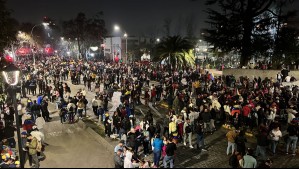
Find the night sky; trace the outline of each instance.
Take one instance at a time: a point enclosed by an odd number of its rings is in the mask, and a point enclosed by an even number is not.
[[[157,36],[162,35],[163,21],[166,18],[172,18],[172,32],[178,32],[185,33],[184,29],[186,24],[186,18],[189,18],[194,15],[196,34],[200,33],[199,29],[207,27],[205,21],[208,15],[203,11],[208,7],[204,5],[205,0],[196,0],[198,1],[190,0],[8,0],[7,4],[9,8],[13,10],[12,16],[21,22],[27,22],[40,23],[43,17],[47,16],[53,19],[58,23],[64,20],[67,20],[75,17],[79,11],[86,13],[88,17],[90,17],[99,11],[103,11],[107,30],[112,31],[113,27],[112,25],[117,24],[121,27],[122,31],[126,31],[130,35],[141,35],[145,33]],[[295,9],[299,9],[299,1],[296,0],[291,8]]]

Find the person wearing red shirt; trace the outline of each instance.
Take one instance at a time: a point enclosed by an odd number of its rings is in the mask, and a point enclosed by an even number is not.
[[[243,107],[243,113],[244,123],[248,126],[250,124],[250,120],[249,116],[251,112],[251,104],[249,104]]]
[[[151,93],[151,97],[152,105],[155,106],[156,104],[156,88],[153,83]]]

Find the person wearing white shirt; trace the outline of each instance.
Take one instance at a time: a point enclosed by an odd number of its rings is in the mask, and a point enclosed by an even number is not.
[[[84,88],[83,88],[81,92],[82,95],[85,96],[86,96],[86,92]]]
[[[290,76],[287,76],[285,79],[286,82],[290,82],[291,78]]]
[[[40,132],[44,134],[44,126],[46,123],[44,119],[41,115],[42,114],[38,114],[37,117],[39,118],[37,118],[35,123],[37,127],[37,128]]]
[[[274,128],[269,134],[269,135],[271,138],[271,149],[273,154],[277,153],[276,152],[276,148],[278,144],[279,140],[282,136],[282,132],[280,130],[278,126]]]
[[[287,119],[288,124],[291,124],[291,122],[295,117],[296,119],[295,114],[297,114],[296,110],[288,109],[287,108],[288,116],[288,121]]]
[[[22,118],[23,114],[22,109],[22,104],[19,102],[17,106],[17,108],[19,119],[20,124],[22,127]]]
[[[194,129],[195,125],[194,123],[195,121],[195,112],[194,111],[190,111],[189,117],[190,121],[193,131],[194,131],[195,127]]]

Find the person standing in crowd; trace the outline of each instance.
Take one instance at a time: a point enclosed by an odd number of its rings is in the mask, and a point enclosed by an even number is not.
[[[20,122],[19,125],[22,126],[22,118],[24,113],[23,112],[23,107],[20,101],[19,101],[17,105],[17,107],[19,122]]]
[[[44,131],[44,126],[46,123],[44,119],[41,115],[42,114],[38,114],[37,117],[35,124],[36,124],[37,128],[41,133],[45,134]]]
[[[153,149],[154,157],[154,166],[158,168],[159,167],[159,163],[161,155],[161,153],[163,145],[163,140],[161,140],[159,133],[155,138],[152,145]]]
[[[127,147],[125,147],[124,156],[125,157],[124,160],[124,168],[133,168],[132,160],[133,156],[133,153],[131,148]]]
[[[99,105],[98,97],[96,95],[95,97],[92,101],[92,105],[93,111],[95,116],[98,116],[98,111],[97,113]]]
[[[123,150],[124,144],[125,143],[124,140],[121,140],[118,145],[116,145],[114,149],[114,153],[117,153],[118,150]]]
[[[264,160],[266,159],[266,151],[267,147],[269,144],[269,142],[267,136],[267,130],[264,128],[262,128],[259,132],[257,136],[256,135],[257,139],[257,146],[255,155],[257,158],[260,154],[261,155],[261,159]]]
[[[192,150],[194,147],[192,145],[192,127],[190,121],[190,120],[191,119],[187,118],[185,123],[184,124],[184,144],[186,147],[187,143],[186,145],[186,140],[187,138],[189,142],[189,146]]]
[[[207,107],[205,107],[203,111],[203,113],[201,113],[201,118],[203,119],[204,123],[204,129],[205,133],[206,133],[210,132],[212,135],[212,131],[211,122],[212,116]]]
[[[49,121],[53,118],[50,118],[50,116],[48,108],[48,101],[47,100],[43,100],[42,103],[41,107],[42,115],[46,122],[51,122]]]
[[[164,168],[168,168],[168,163],[170,164],[170,168],[173,168],[174,166],[174,158],[175,152],[177,149],[176,144],[174,139],[170,140],[169,138],[167,141],[166,154],[165,158],[164,156],[163,162]]]
[[[37,150],[36,151],[37,147],[37,138],[33,137],[30,133],[28,137],[28,138],[30,141],[31,142],[27,142],[26,145],[29,149],[29,155],[31,156],[33,164],[32,168],[39,168],[40,164],[38,159]]]
[[[122,149],[118,149],[115,154],[114,157],[115,168],[124,168],[124,161],[121,157],[121,156],[123,152],[123,150]]]
[[[37,101],[35,100],[33,100],[33,103],[31,107],[31,111],[33,119],[36,120],[38,114],[40,114],[41,107],[38,103],[37,105]]]
[[[242,168],[257,168],[257,160],[255,159],[253,155],[253,151],[252,149],[248,149],[247,152],[247,154],[243,157],[243,161]]]
[[[197,141],[197,149],[201,151],[207,151],[204,147],[205,143],[204,142],[204,132],[203,123],[202,121],[198,121],[197,128],[196,127]]]
[[[230,149],[232,154],[233,154],[236,146],[235,141],[235,140],[237,136],[237,132],[235,128],[233,127],[231,131],[229,131],[226,135],[228,142],[227,150],[226,154],[229,155],[230,153]]]
[[[245,131],[240,131],[240,132],[237,136],[235,140],[235,144],[237,148],[237,150],[240,154],[241,152],[241,155],[245,155],[246,149],[246,145],[244,144],[248,141],[247,140],[245,136]]]
[[[291,145],[292,155],[295,156],[296,154],[296,150],[298,139],[299,132],[298,123],[297,123],[294,121],[290,122],[292,123],[287,129],[288,134],[289,134],[287,139],[286,150],[286,154],[290,153],[289,152],[289,148]]]
[[[276,127],[275,125],[272,131],[271,130],[269,134],[271,143],[271,150],[274,156],[276,153],[276,149],[280,139],[282,136],[282,134],[280,130],[279,126],[276,125]]]
[[[16,130],[12,123],[13,122],[7,122],[9,123],[5,124],[4,131],[4,137],[7,141],[9,146],[12,148],[16,148],[16,142],[14,137],[14,133]]]
[[[85,106],[83,99],[80,99],[77,103],[77,111],[79,119],[82,120],[84,108]]]

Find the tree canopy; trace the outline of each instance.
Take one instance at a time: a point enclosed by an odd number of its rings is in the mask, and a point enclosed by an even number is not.
[[[79,52],[82,55],[87,48],[94,45],[98,45],[101,43],[107,32],[105,28],[105,21],[101,18],[103,14],[104,13],[100,12],[98,14],[91,18],[87,18],[85,14],[83,13],[78,13],[77,17],[68,21],[63,22],[63,33],[64,37],[74,39],[76,39],[78,44]]]
[[[4,0],[0,0],[0,38],[0,52],[2,52],[5,47],[9,46],[9,45],[11,42],[16,40],[17,27],[18,23],[17,21],[10,16],[11,12],[6,7],[6,1]]]
[[[211,28],[206,30],[208,32],[205,37],[207,41],[213,45],[216,49],[220,49],[225,52],[236,51],[241,54],[240,63],[241,66],[246,66],[251,58],[256,54],[265,54],[272,48],[276,37],[273,37],[273,30],[279,30],[278,24],[279,26],[283,19],[281,11],[277,11],[277,5],[281,7],[289,2],[289,0],[218,0],[207,0],[205,4],[209,5],[218,4],[220,11],[208,8],[207,12],[209,15],[207,22],[211,25]]]
[[[156,46],[156,54],[153,59],[153,61],[155,61],[159,62],[167,59],[171,64],[174,67],[188,66],[192,66],[195,64],[195,60],[193,52],[194,46],[194,45],[191,41],[186,38],[183,38],[179,36],[169,36],[164,38],[163,38],[160,43]]]

